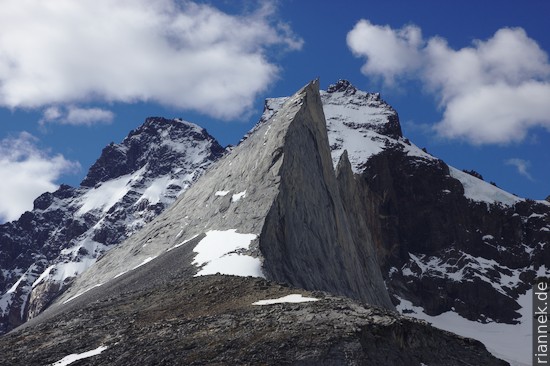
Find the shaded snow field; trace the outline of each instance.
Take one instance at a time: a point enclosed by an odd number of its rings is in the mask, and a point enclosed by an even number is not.
[[[519,324],[485,323],[468,320],[453,312],[446,312],[436,316],[427,315],[422,307],[415,306],[408,300],[400,299],[400,304],[396,306],[397,310],[405,315],[428,321],[435,327],[455,333],[459,335],[481,341],[493,355],[508,362],[513,366],[526,366],[531,365],[531,356],[533,331],[532,327],[533,289],[518,297],[517,303],[521,306]],[[548,271],[542,266],[538,275],[547,275]]]
[[[317,298],[305,297],[300,294],[291,294],[280,298],[274,299],[259,300],[259,301],[253,303],[252,305],[269,305],[283,303],[296,303],[311,302],[320,301]]]
[[[51,366],[65,366],[80,360],[101,354],[104,351],[109,347],[101,346],[97,348],[83,353],[77,354],[73,354],[69,355],[58,361],[50,365]]]
[[[492,285],[498,291],[504,295],[509,297],[507,289],[517,287],[521,281],[520,276],[525,269],[515,269],[504,266],[492,259],[491,260],[481,257],[475,257],[465,252],[459,251],[461,255],[460,261],[464,263],[461,267],[454,264],[450,264],[437,256],[417,255],[409,253],[410,259],[405,268],[401,270],[403,276],[408,277],[421,277],[426,276],[443,278],[450,281],[457,282],[469,281],[472,277],[476,277]],[[419,273],[411,271],[411,267],[418,267],[421,272]],[[390,275],[399,270],[394,266],[390,271]],[[497,278],[494,274],[495,270],[499,274]]]

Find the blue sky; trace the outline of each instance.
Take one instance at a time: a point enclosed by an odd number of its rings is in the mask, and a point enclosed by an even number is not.
[[[524,197],[543,199],[550,194],[550,64],[547,57],[550,50],[549,2],[545,0],[511,1],[325,1],[281,0],[276,2],[143,0],[127,1],[102,0],[0,0],[0,221],[17,217],[42,192],[55,189],[60,182],[77,186],[107,143],[120,141],[149,116],[179,117],[203,126],[223,144],[235,144],[259,118],[265,98],[290,95],[310,80],[319,77],[323,88],[343,77],[360,89],[377,92],[398,111],[406,137],[459,169],[474,169],[503,188]]]

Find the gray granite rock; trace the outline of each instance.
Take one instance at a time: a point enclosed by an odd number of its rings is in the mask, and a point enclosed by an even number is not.
[[[315,80],[286,101],[280,110],[239,145],[215,164],[167,210],[142,230],[109,252],[79,278],[59,302],[60,303],[93,287],[113,280],[116,276],[166,252],[178,244],[188,248],[190,254],[196,243],[187,239],[217,231],[235,230],[242,234],[253,234],[257,236],[248,249],[242,253],[262,260],[265,277],[313,290],[325,290],[389,308],[393,308],[385,288],[375,256],[363,257],[362,252],[371,253],[373,244],[368,236],[362,237],[346,212],[332,163],[318,84]],[[190,261],[178,263],[195,271],[200,269]]]

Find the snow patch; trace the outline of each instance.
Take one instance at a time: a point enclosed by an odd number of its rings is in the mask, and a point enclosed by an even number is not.
[[[492,204],[501,204],[507,206],[512,206],[518,202],[522,201],[524,200],[486,182],[461,171],[453,167],[449,166],[451,176],[460,181],[464,188],[464,196],[470,200]]]
[[[459,252],[460,258],[456,261],[445,261],[441,258],[436,256],[428,256],[423,254],[415,255],[411,252],[409,255],[411,259],[401,270],[404,277],[410,276],[421,277],[426,276],[443,278],[454,281],[459,282],[471,280],[476,277],[491,284],[496,290],[507,296],[508,296],[506,288],[515,288],[520,281],[521,269],[514,269],[501,265],[494,260],[490,260],[482,257],[475,257],[467,253]],[[420,268],[420,275],[412,270],[416,267]],[[499,273],[498,277],[494,276],[495,271]]]
[[[129,272],[130,271],[124,271],[120,273],[119,273],[112,278],[115,279]]]
[[[205,275],[219,273],[233,275],[263,277],[260,259],[250,256],[238,253],[238,251],[247,250],[254,239],[258,236],[254,234],[245,234],[237,233],[235,228],[224,231],[212,230],[207,232],[205,237],[197,244],[193,251],[197,253],[192,263],[203,268],[194,276]]]
[[[215,196],[222,196],[222,197],[227,195],[230,191],[229,190],[227,191],[219,191],[215,192]]]
[[[126,195],[131,188],[130,183],[142,174],[140,170],[132,175],[125,175],[115,179],[102,183],[86,192],[78,201],[81,205],[79,209],[76,213],[76,216],[80,216],[92,210],[97,209],[106,212]]]
[[[533,305],[532,300],[532,290],[528,290],[526,294],[520,296],[517,303],[522,307],[519,311],[521,315],[520,323],[515,325],[496,323],[489,323],[485,324],[468,320],[453,312],[446,312],[436,316],[430,316],[425,313],[422,307],[414,306],[410,301],[403,299],[399,299],[401,303],[396,306],[397,310],[405,315],[420,319],[426,320],[434,326],[438,328],[481,341],[492,354],[497,357],[505,360],[516,366],[531,365],[532,327],[531,310]]]
[[[23,280],[26,279],[26,274],[25,274],[19,278],[6,293],[6,294],[10,294],[15,293],[15,292]]]
[[[252,305],[268,305],[282,303],[293,303],[312,302],[319,301],[319,299],[310,297],[305,297],[301,294],[292,294],[280,298],[274,299],[261,300],[253,303]]]
[[[60,253],[59,259],[64,261],[53,264],[44,270],[38,278],[32,283],[32,288],[34,288],[41,283],[46,281],[59,283],[63,284],[66,279],[78,276],[80,274],[96,262],[100,254],[108,250],[108,247],[100,243],[87,238],[86,238],[73,247],[63,249]]]
[[[107,349],[109,348],[105,346],[101,346],[97,348],[83,353],[77,354],[73,354],[66,356],[62,359],[50,365],[53,366],[65,366],[77,361],[83,359],[95,356],[100,354]]]
[[[345,128],[337,129],[330,125],[329,136],[329,142],[331,146],[331,153],[333,161],[333,165],[336,166],[344,150],[348,151],[348,158],[352,166],[353,172],[360,172],[360,166],[368,160],[372,156],[382,152],[385,148],[385,141],[387,138],[373,131],[365,131],[364,135],[354,130]]]
[[[34,289],[36,286],[46,278],[48,277],[51,271],[55,266],[56,265],[51,265],[39,276],[37,280],[34,281],[31,287]]]
[[[33,264],[20,276],[21,271],[16,271],[16,275],[21,277],[12,285],[10,289],[0,296],[0,309],[1,311],[0,316],[4,316],[8,313],[13,302],[18,299],[20,302],[20,319],[24,319],[24,314],[27,302],[29,297],[29,293],[32,289],[32,285],[39,276],[39,272],[44,264],[43,260]]]
[[[158,256],[152,256],[147,258],[141,263],[132,268],[132,270],[134,270],[148,263],[156,258]]]
[[[232,195],[232,202],[236,202],[240,200],[242,198],[246,197],[246,189],[245,191],[237,193],[237,194]]]
[[[141,263],[135,266],[131,269],[127,271],[124,271],[114,276],[113,279],[115,279],[123,275],[140,267],[148,263],[156,258],[158,256],[154,256],[146,258],[142,263]]]
[[[173,181],[169,176],[165,176],[151,182],[149,186],[143,193],[141,197],[135,204],[135,205],[139,204],[142,200],[147,200],[150,206],[159,203],[162,199],[166,191],[166,189]]]
[[[263,277],[261,260],[252,256],[230,253],[207,263],[195,276],[200,276],[217,274],[217,273],[229,275],[244,276]]]

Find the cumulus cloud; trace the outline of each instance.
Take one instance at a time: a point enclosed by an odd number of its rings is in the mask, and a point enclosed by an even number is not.
[[[366,58],[362,71],[365,75],[382,77],[388,83],[393,83],[396,78],[419,79],[427,90],[435,95],[443,111],[443,118],[433,128],[442,137],[463,139],[473,144],[503,144],[522,141],[532,127],[542,127],[550,130],[550,64],[546,52],[520,28],[502,28],[487,40],[475,40],[471,46],[456,50],[449,46],[445,39],[437,36],[424,41],[419,28],[410,25],[400,29],[374,25],[363,19],[348,34],[348,46],[356,56]],[[389,50],[380,50],[387,43]]]
[[[39,108],[62,104],[71,105],[92,101],[125,102],[156,102],[182,109],[191,109],[220,118],[235,118],[250,107],[256,95],[266,89],[277,77],[280,68],[268,59],[271,50],[299,50],[302,46],[302,40],[294,35],[288,25],[276,21],[275,8],[266,2],[254,11],[239,15],[228,15],[211,6],[188,1],[164,0],[58,0],[54,1],[28,0],[3,0],[0,15],[0,105],[12,108]]]
[[[359,57],[367,57],[368,61],[363,66],[361,70],[365,75],[378,75],[383,77],[385,82],[392,85],[396,77],[413,71],[419,67],[422,59],[419,48],[424,45],[420,28],[411,25],[398,30],[394,30],[388,26],[382,26],[374,25],[366,20],[360,20],[356,25],[352,31],[347,34],[347,41],[348,45],[354,54]]]
[[[0,222],[15,220],[25,211],[32,209],[34,199],[42,193],[55,190],[57,186],[55,182],[61,174],[79,169],[80,164],[69,161],[61,155],[51,155],[36,146],[37,139],[28,133],[22,132],[16,137],[6,138],[0,141],[0,187]]]
[[[512,158],[505,161],[505,164],[508,165],[514,166],[517,170],[518,173],[523,176],[532,181],[534,180],[532,176],[529,172],[528,170],[530,166],[530,162],[522,159],[516,158]]]
[[[114,118],[114,113],[110,111],[99,108],[81,108],[74,106],[69,106],[65,108],[57,107],[48,107],[43,113],[43,117],[40,121],[41,126],[47,123],[54,123],[68,125],[83,125],[90,126],[94,124],[101,123],[108,124],[112,122]]]

